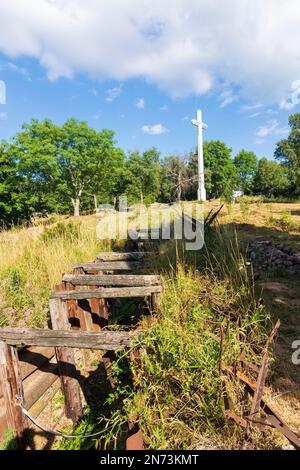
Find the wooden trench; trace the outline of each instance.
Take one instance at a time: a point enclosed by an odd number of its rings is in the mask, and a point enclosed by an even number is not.
[[[66,417],[77,423],[84,413],[74,355],[74,348],[109,351],[116,351],[128,348],[141,332],[137,330],[126,331],[111,331],[107,328],[109,324],[109,314],[108,299],[125,298],[150,298],[151,312],[158,308],[162,289],[162,281],[160,276],[141,274],[148,253],[137,251],[124,253],[100,253],[94,263],[81,263],[74,265],[72,273],[63,275],[61,284],[57,285],[49,300],[50,313],[52,329],[28,329],[24,328],[0,329],[0,379],[2,387],[2,400],[5,411],[6,427],[15,430],[19,450],[26,448],[25,432],[27,427],[27,420],[19,405],[20,401],[24,403],[24,376],[20,362],[20,347],[29,347],[33,352],[36,348],[47,351],[49,356],[54,347],[57,364],[60,386],[64,396],[64,410]],[[127,440],[126,448],[131,450],[143,448],[140,432]],[[110,358],[105,358],[104,365],[108,372],[110,366]]]

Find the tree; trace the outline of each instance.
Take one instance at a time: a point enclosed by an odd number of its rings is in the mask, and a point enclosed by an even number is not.
[[[252,190],[252,186],[257,167],[257,157],[253,152],[249,152],[243,149],[234,157],[234,164],[236,168],[237,172],[237,184],[241,190],[242,190],[246,193],[250,193]]]
[[[23,175],[30,178],[34,184],[47,188],[48,192],[55,192],[70,201],[73,207],[74,216],[78,216],[80,211],[80,202],[83,192],[88,192],[92,187],[95,192],[95,183],[100,183],[103,167],[107,175],[109,166],[113,167],[115,160],[110,158],[114,151],[114,132],[107,130],[99,132],[89,127],[87,123],[72,118],[67,120],[65,124],[60,127],[54,124],[48,118],[41,122],[33,119],[30,124],[24,124],[21,131],[13,140],[11,148],[18,163],[18,171]]]
[[[188,170],[185,160],[179,156],[170,156],[165,158],[162,168],[162,196],[164,200],[180,202],[183,194],[187,191],[190,186],[197,180],[197,175],[189,175]]]
[[[203,146],[205,173],[205,185],[208,198],[226,197],[230,196],[234,187],[236,180],[236,168],[231,158],[232,149],[226,146],[225,142],[217,141],[206,141]],[[198,161],[197,152],[190,155],[189,164],[189,173],[192,175],[198,174]],[[194,184],[191,194],[193,198],[197,198],[197,184]]]
[[[156,148],[152,148],[140,154],[138,151],[130,152],[126,164],[126,172],[124,180],[124,191],[132,202],[133,201],[140,200],[143,205],[144,201],[149,203],[154,202],[158,199],[160,192],[161,176],[160,153]]]
[[[287,189],[289,185],[289,181],[286,175],[282,166],[275,161],[268,160],[268,159],[264,157],[259,160],[257,169],[256,174],[254,178],[254,189],[255,193],[262,194],[268,197],[279,195],[283,193]]]
[[[299,193],[300,189],[300,113],[296,113],[289,117],[289,125],[291,129],[288,138],[280,141],[277,145],[275,152],[275,158],[280,161],[288,173],[291,184],[291,189],[293,189]]]

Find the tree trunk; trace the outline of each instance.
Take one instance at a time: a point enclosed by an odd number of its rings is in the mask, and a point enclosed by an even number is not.
[[[142,191],[140,194],[141,204],[143,205],[144,200],[143,193]]]
[[[72,199],[72,203],[74,211],[74,216],[76,216],[76,217],[80,215],[80,197],[78,196],[77,195],[76,199]]]
[[[93,195],[94,199],[94,204],[95,210],[97,213],[98,206],[98,202],[97,195],[95,194]]]

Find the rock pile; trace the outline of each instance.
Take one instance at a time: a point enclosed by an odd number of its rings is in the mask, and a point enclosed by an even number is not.
[[[255,271],[273,271],[277,269],[282,269],[291,274],[300,273],[300,253],[294,253],[282,244],[272,244],[272,242],[267,240],[254,240],[249,247],[248,252],[249,258],[253,265]]]

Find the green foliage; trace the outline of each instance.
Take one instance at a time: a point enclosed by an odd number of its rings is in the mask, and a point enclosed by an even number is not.
[[[280,141],[277,145],[275,152],[275,158],[280,161],[286,170],[291,184],[291,190],[299,193],[300,181],[300,113],[296,113],[289,117],[289,125],[291,129],[288,138]]]
[[[50,211],[65,212],[71,202],[75,215],[79,215],[80,202],[83,196],[92,192],[110,198],[115,191],[124,159],[123,151],[114,147],[114,132],[105,129],[99,132],[89,127],[87,123],[70,118],[61,126],[56,126],[49,118],[41,122],[35,119],[28,124],[23,124],[22,131],[15,136],[11,144],[3,144],[0,153],[0,162],[5,161],[0,167],[0,191],[5,191],[1,186],[1,173],[10,172],[17,181],[19,190],[16,197],[16,206],[20,208],[27,219],[31,213],[43,210]],[[4,189],[13,195],[15,192]],[[25,209],[22,210],[22,204],[25,204]],[[8,175],[5,180],[9,182]]]
[[[203,150],[204,154],[205,176],[205,184],[208,198],[229,197],[231,195],[236,183],[236,168],[231,157],[231,153],[232,149],[227,147],[225,143],[220,141],[205,141]],[[191,175],[196,175],[198,170],[197,155],[196,153],[190,155],[189,166],[189,171]],[[196,184],[194,184],[192,192],[194,200],[195,198],[196,200],[197,188]]]
[[[253,152],[249,152],[243,149],[235,156],[234,160],[234,164],[237,170],[237,184],[239,189],[243,190],[246,194],[251,193],[253,181],[257,167],[257,157]]]
[[[291,219],[291,213],[284,211],[279,218],[274,217],[272,216],[268,219],[268,223],[269,225],[281,228],[282,230],[286,232],[295,231],[299,231],[300,227],[296,222]]]
[[[17,440],[16,437],[16,433],[14,430],[10,429],[7,429],[4,431],[3,440],[0,444],[0,450],[10,451],[11,450],[17,450],[18,448]]]
[[[130,154],[126,162],[124,184],[124,192],[127,196],[129,202],[135,202],[139,201],[142,203],[150,203],[154,202],[158,199],[160,192],[160,186],[161,168],[159,159],[160,157],[160,153],[157,149],[153,148],[146,151],[141,154],[137,151],[128,153]]]
[[[60,221],[54,225],[44,230],[41,235],[41,239],[46,242],[51,241],[57,239],[61,239],[68,240],[72,242],[80,237],[80,224],[76,224],[69,222],[64,222]]]
[[[253,184],[254,190],[256,193],[266,195],[267,197],[279,195],[288,189],[289,185],[289,181],[286,175],[283,167],[275,161],[271,161],[264,157],[259,160],[258,165]]]

